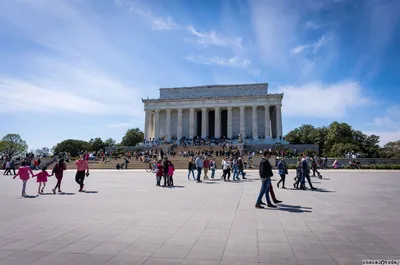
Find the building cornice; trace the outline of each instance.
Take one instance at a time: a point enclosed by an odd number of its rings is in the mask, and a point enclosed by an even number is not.
[[[171,102],[175,102],[179,101],[182,102],[195,101],[216,100],[222,100],[226,101],[233,100],[254,100],[262,98],[277,99],[282,99],[284,95],[283,93],[277,93],[275,94],[260,95],[248,96],[244,96],[224,97],[208,97],[188,98],[178,98],[168,99],[170,98],[164,99],[142,99],[143,104],[144,103],[158,103]]]
[[[189,89],[208,88],[225,88],[229,87],[230,88],[247,86],[245,87],[251,87],[264,85],[264,86],[268,87],[268,83],[254,83],[252,84],[235,84],[227,85],[229,84],[221,85],[208,85],[198,86],[182,87],[164,88],[160,88],[159,90],[172,90]]]

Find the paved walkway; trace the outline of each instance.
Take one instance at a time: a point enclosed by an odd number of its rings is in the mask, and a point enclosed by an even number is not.
[[[175,177],[176,188],[160,188],[155,186],[155,176],[144,171],[93,171],[86,183],[87,193],[78,193],[73,172],[67,171],[64,180],[64,195],[45,195],[29,198],[20,198],[21,181],[3,175],[0,180],[0,264],[24,265],[29,264],[41,265],[74,264],[80,265],[101,264],[155,264],[213,265],[218,264],[268,264],[272,265],[287,264],[327,265],[332,264],[358,264],[367,259],[400,259],[400,172],[325,172],[322,181],[313,177],[314,185],[323,189],[319,191],[308,191],[292,190],[293,172],[288,179],[288,190],[276,189],[276,182],[272,182],[277,196],[284,202],[276,209],[255,210],[254,206],[260,183],[254,179],[256,172],[249,173],[249,180],[245,182],[229,183],[218,181],[198,184],[193,181],[187,181],[186,172],[178,171]],[[35,180],[28,182],[28,194],[35,195],[37,186]],[[52,187],[56,181],[50,178],[49,183]],[[52,190],[49,184],[47,191]]]

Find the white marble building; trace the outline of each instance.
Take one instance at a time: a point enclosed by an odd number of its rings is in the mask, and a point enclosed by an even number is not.
[[[145,140],[163,138],[169,141],[173,138],[181,139],[182,137],[191,138],[198,136],[204,139],[208,137],[221,138],[235,138],[240,134],[251,138],[258,142],[282,141],[282,115],[281,110],[283,94],[268,94],[268,83],[260,84],[224,85],[201,86],[176,88],[160,88],[160,99],[143,99],[145,114]]]

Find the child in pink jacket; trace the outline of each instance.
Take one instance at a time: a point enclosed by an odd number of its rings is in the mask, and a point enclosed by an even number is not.
[[[29,166],[28,167],[25,161],[24,160],[21,164],[21,165],[18,170],[18,173],[12,178],[15,179],[18,175],[22,181],[23,185],[22,186],[22,196],[25,197],[26,195],[26,191],[25,193],[26,188],[26,184],[30,177],[29,175],[30,173],[33,178],[34,174]]]
[[[173,183],[174,166],[170,161],[169,161],[168,164],[168,186],[174,186]]]
[[[33,177],[37,177],[37,183],[39,183],[38,192],[38,194],[43,194],[44,189],[46,185],[47,179],[47,177],[51,177],[53,175],[51,175],[46,171],[47,169],[47,167],[43,167],[41,172],[38,173],[33,176]],[[43,188],[42,186],[43,183]]]

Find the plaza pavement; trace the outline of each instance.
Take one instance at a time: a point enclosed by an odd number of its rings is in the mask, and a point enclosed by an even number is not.
[[[273,184],[277,195],[284,202],[276,209],[255,209],[254,205],[260,186],[256,171],[249,171],[249,180],[236,183],[227,183],[220,181],[207,181],[201,184],[187,180],[186,171],[177,171],[175,177],[175,188],[156,188],[154,175],[143,170],[121,171],[92,171],[86,182],[87,193],[78,193],[73,171],[66,171],[63,184],[64,195],[45,195],[29,198],[20,198],[21,180],[1,175],[0,186],[0,265],[22,265],[29,264],[40,265],[75,264],[79,265],[120,264],[166,264],[202,265],[263,264],[277,265],[284,264],[324,265],[335,264],[358,264],[367,259],[400,259],[400,171],[324,171],[322,180],[312,178],[315,186],[323,189],[319,191],[291,190],[294,172],[290,171],[286,186],[288,190],[277,189],[275,180]],[[35,195],[37,190],[36,180],[29,180],[27,187],[28,195]],[[56,180],[50,177],[47,189],[49,193]]]

